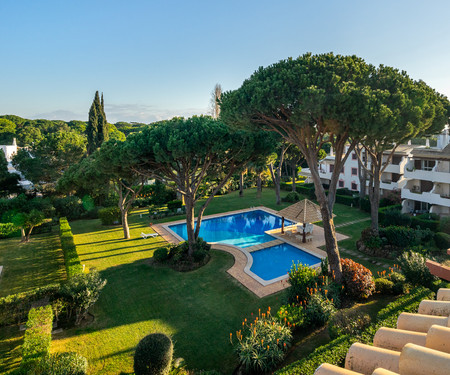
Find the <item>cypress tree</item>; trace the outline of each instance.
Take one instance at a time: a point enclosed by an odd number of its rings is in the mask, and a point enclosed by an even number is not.
[[[104,107],[103,94],[102,95],[101,102],[98,91],[96,91],[94,99],[89,112],[89,117],[88,124],[86,129],[88,144],[87,149],[88,155],[92,154],[95,150],[101,146],[102,142],[108,139],[109,135]]]

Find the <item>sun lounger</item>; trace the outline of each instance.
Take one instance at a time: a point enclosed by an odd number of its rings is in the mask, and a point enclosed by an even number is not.
[[[158,236],[160,235],[157,233],[146,234],[142,232],[141,231],[141,236],[143,239],[152,238]]]

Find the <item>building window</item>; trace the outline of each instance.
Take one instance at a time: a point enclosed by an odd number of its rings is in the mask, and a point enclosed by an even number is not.
[[[338,184],[339,186],[339,188],[343,188],[344,186],[344,180],[339,180]]]
[[[344,165],[341,170],[341,173],[344,174],[345,170],[345,169]]]
[[[351,184],[351,190],[358,190],[358,186],[357,183],[353,182]]]
[[[357,160],[357,156],[355,152],[353,153],[352,154],[352,160]]]
[[[334,167],[333,163],[332,165],[331,163],[329,167],[330,173],[333,173]]]
[[[357,176],[358,173],[357,168],[351,168],[351,175],[353,176]]]

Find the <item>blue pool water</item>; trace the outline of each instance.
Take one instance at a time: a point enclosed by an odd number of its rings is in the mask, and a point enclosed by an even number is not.
[[[281,276],[286,275],[291,268],[293,264],[299,262],[305,265],[311,266],[320,263],[320,259],[293,246],[288,244],[281,244],[272,247],[252,252],[251,253],[253,259],[253,263],[249,271],[251,271],[262,279],[268,281]]]
[[[274,240],[275,238],[263,232],[281,227],[281,218],[261,210],[252,211],[203,220],[201,226],[199,236],[208,242],[219,242],[244,248]],[[168,227],[185,240],[187,239],[186,223],[168,226]],[[285,219],[285,225],[290,225],[293,223]]]

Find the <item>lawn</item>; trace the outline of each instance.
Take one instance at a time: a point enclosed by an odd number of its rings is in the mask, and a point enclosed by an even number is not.
[[[139,233],[145,229],[149,220],[139,217],[143,210],[134,212],[130,217],[132,240],[124,241],[120,227],[104,227],[96,220],[72,222],[72,226],[81,262],[91,268],[95,267],[108,282],[93,312],[96,321],[85,327],[71,329],[58,336],[53,336],[52,351],[75,351],[89,358],[90,373],[114,374],[131,372],[134,349],[140,339],[150,332],[163,331],[174,338],[176,356],[185,358],[189,368],[206,369],[222,369],[224,373],[231,373],[238,363],[229,342],[229,333],[238,330],[243,319],[260,308],[279,307],[279,294],[260,300],[225,272],[235,262],[230,254],[213,250],[211,261],[199,270],[187,273],[176,272],[166,267],[152,267],[147,263],[154,250],[163,244],[160,238],[142,240]]]
[[[0,284],[0,297],[8,295],[27,291],[53,283],[60,282],[66,278],[64,262],[56,227],[53,227],[53,233],[33,235],[31,237],[31,241],[27,243],[20,243],[20,238],[12,238],[0,240],[0,265],[4,266]]]
[[[66,278],[63,256],[60,247],[60,243],[56,228],[53,228],[53,233],[45,234],[32,235],[30,243],[20,243],[20,238],[12,238],[0,240],[0,265],[4,266],[3,272],[0,282],[0,297],[12,294],[29,291],[35,288],[62,281]],[[22,344],[24,331],[19,331],[18,326],[0,327],[0,373],[4,373],[12,369],[20,363],[21,356],[20,347]]]
[[[154,250],[165,243],[159,238],[142,240],[140,232],[149,232],[147,210],[141,209],[130,214],[130,229],[133,239],[124,241],[121,226],[102,226],[99,220],[80,220],[71,223],[81,261],[90,269],[96,268],[108,282],[96,306],[92,310],[94,320],[83,326],[67,330],[53,337],[52,351],[76,351],[88,358],[91,374],[106,374],[131,373],[134,348],[142,337],[151,332],[161,331],[171,335],[175,343],[175,356],[185,358],[189,368],[204,369],[219,369],[224,373],[231,373],[237,365],[237,359],[229,342],[229,334],[239,329],[243,319],[268,306],[276,310],[283,300],[283,292],[262,299],[258,298],[225,272],[235,262],[230,254],[212,250],[212,260],[199,270],[187,273],[179,273],[162,266],[156,267],[149,264]],[[56,235],[38,236],[29,244],[19,247],[16,261],[19,266],[21,257],[33,255],[38,258],[30,262],[30,268],[35,266],[41,276],[38,286],[65,278]],[[235,192],[214,199],[204,214],[211,214],[262,205],[275,209],[285,208],[289,203],[276,206],[273,190],[264,188],[262,198],[256,198],[256,189],[246,189],[243,199]],[[21,340],[21,334],[2,329],[0,333],[0,355],[6,360],[3,369],[11,368],[18,360],[17,348]],[[36,285],[29,274],[17,265],[14,276],[8,282],[8,288],[3,289],[5,279],[1,281],[4,294],[30,289]],[[367,214],[346,206],[335,204],[336,224],[367,218]],[[349,248],[369,221],[338,228],[339,232],[353,236],[353,239],[346,240]],[[7,247],[10,240],[0,241],[0,249]],[[323,338],[319,335],[310,342],[319,344]],[[298,356],[308,351],[297,346]],[[161,221],[178,220],[183,216],[177,216]]]

